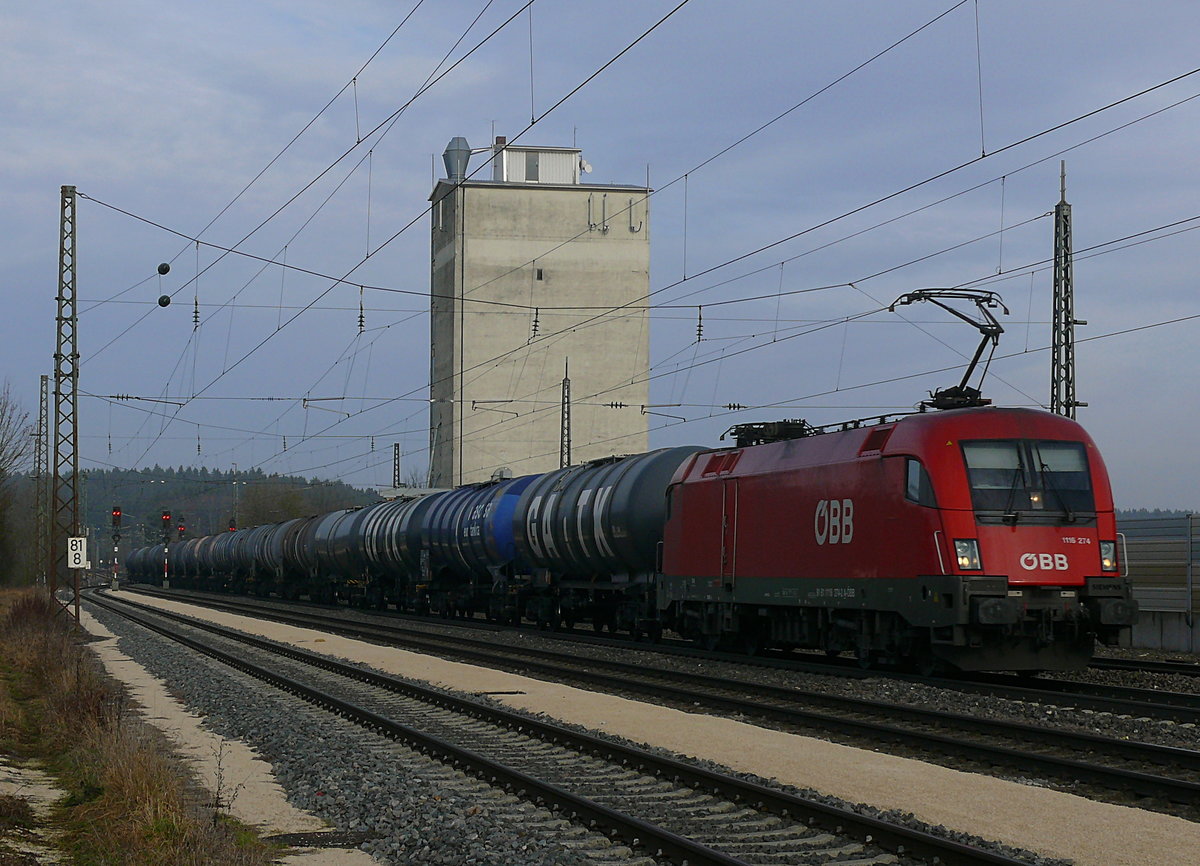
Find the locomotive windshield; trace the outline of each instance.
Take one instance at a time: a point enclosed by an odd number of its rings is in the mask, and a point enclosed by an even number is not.
[[[1009,522],[1044,519],[1073,521],[1080,518],[1093,518],[1095,507],[1085,446],[1078,442],[1038,440],[989,440],[966,442],[962,444],[974,509],[981,514]]]

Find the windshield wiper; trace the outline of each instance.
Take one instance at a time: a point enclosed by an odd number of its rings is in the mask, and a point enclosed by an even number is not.
[[[1018,465],[1014,470],[1012,483],[1011,483],[1002,519],[1005,524],[1016,525],[1019,519],[1019,514],[1013,507],[1018,487],[1018,483],[1022,480],[1023,472],[1023,462],[1018,452]]]
[[[1035,445],[1034,449],[1039,465],[1039,470],[1045,488],[1053,493],[1058,500],[1064,514],[1066,522],[1071,523],[1075,522],[1076,516],[1067,503],[1066,499],[1062,493],[1054,483],[1052,479],[1050,469],[1042,458],[1039,448]]]

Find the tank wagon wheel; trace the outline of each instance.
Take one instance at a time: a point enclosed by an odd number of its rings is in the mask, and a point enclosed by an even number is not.
[[[760,635],[753,633],[747,633],[741,637],[742,651],[746,656],[755,657],[761,655],[764,648]]]

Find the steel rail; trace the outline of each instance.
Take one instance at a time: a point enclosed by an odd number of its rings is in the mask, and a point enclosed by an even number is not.
[[[849,731],[872,740],[904,745],[970,759],[996,763],[1024,771],[1036,769],[1060,780],[1082,780],[1106,787],[1185,804],[1200,802],[1199,782],[1098,764],[944,734],[897,726],[891,723],[849,717],[845,713],[861,713],[982,734],[997,735],[1020,742],[1048,742],[1079,752],[1102,751],[1117,761],[1135,759],[1162,766],[1200,770],[1200,752],[1022,723],[995,720],[817,692],[751,683],[690,672],[685,675],[622,662],[563,656],[552,651],[511,647],[423,633],[419,636],[405,635],[410,642],[477,662],[494,664],[501,659],[526,671],[581,681],[610,690],[633,692],[690,706],[700,703],[751,718],[766,719],[842,735]],[[296,620],[333,631],[374,640],[396,640],[389,627],[352,624],[306,613],[294,615]],[[748,688],[755,690],[755,700],[738,695]],[[770,705],[756,699],[765,695],[780,703]],[[185,619],[203,629],[221,628]],[[827,711],[812,708],[814,704],[823,705]],[[686,686],[670,684],[682,680]]]
[[[1200,676],[1200,663],[1194,662],[1159,660],[1144,660],[1109,658],[1094,658],[1088,667],[1103,670],[1135,671],[1153,673],[1175,674],[1189,676]]]
[[[859,667],[827,662],[756,658],[704,651],[690,647],[636,644],[623,640],[557,633],[571,642],[608,647],[636,648],[673,655],[855,679],[875,677],[1021,701],[1056,701],[1075,708],[1138,717],[1145,716],[1182,723],[1200,723],[1200,695],[1049,679],[1022,679],[1001,675],[976,675],[972,678],[931,678],[884,670],[863,671]],[[326,606],[314,605],[311,612],[228,600],[221,595],[184,593],[198,604],[293,624],[312,625],[354,636],[366,636],[372,628],[383,629],[373,639],[394,640],[397,633],[416,639],[436,640],[427,630],[389,623],[376,626],[328,617]],[[468,620],[438,620],[420,616],[415,622],[438,623],[477,630],[498,631],[505,627]],[[180,593],[139,587],[136,591],[156,597],[181,599]],[[549,659],[562,656],[552,651],[523,648],[518,651]],[[495,643],[456,636],[455,646],[470,643],[491,648]],[[387,614],[388,618],[403,622],[410,617]]]
[[[535,733],[541,738],[637,767],[644,772],[716,792],[759,809],[832,830],[907,856],[926,858],[945,864],[1015,866],[1025,861],[733,777],[531,717],[470,701],[433,689],[343,663],[309,651],[278,644],[175,613],[154,609],[152,615],[167,618],[356,680],[507,727]],[[736,860],[666,831],[542,783],[520,773],[507,784],[527,797],[532,790],[549,803],[565,803],[560,808],[612,826],[627,840],[646,846],[649,839],[665,854],[692,864],[708,863],[739,864]],[[455,761],[486,780],[508,779],[512,772],[508,768],[360,708],[349,706],[344,714],[367,727],[385,731]],[[91,601],[258,678],[257,666],[199,642],[173,633],[111,603],[92,597]],[[270,675],[290,691],[343,713],[342,702],[286,677]],[[570,799],[558,800],[559,794],[567,794]],[[702,859],[712,854],[721,859]]]

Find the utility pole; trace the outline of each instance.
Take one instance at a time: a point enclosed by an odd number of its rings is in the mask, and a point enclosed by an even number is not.
[[[49,492],[48,434],[49,422],[49,375],[41,375],[39,390],[39,410],[35,441],[36,561],[36,580],[39,585],[45,586],[53,566],[50,559]]]
[[[50,535],[50,592],[55,595],[61,577],[65,583],[68,563],[68,540],[79,536],[78,497],[78,434],[77,421],[78,369],[76,297],[76,188],[65,184],[61,189],[58,307],[54,381],[52,510],[53,518]],[[79,619],[79,568],[72,568],[75,618]]]
[[[565,468],[571,465],[571,415],[569,365],[569,358],[564,363],[564,378],[562,382],[560,444],[560,468]]]
[[[393,474],[392,478],[393,482],[392,487],[398,489],[401,485],[401,447],[399,442],[393,444]]]
[[[239,514],[240,508],[240,494],[238,484],[238,464],[233,462],[232,466],[233,482],[235,497],[234,514],[233,521],[230,528],[232,530],[240,526],[240,518]]]
[[[1089,405],[1076,400],[1074,344],[1074,325],[1087,325],[1086,321],[1074,319],[1072,238],[1071,225],[1071,207],[1065,197],[1065,160],[1060,165],[1060,200],[1055,209],[1054,268],[1050,412],[1075,419],[1076,407]]]

